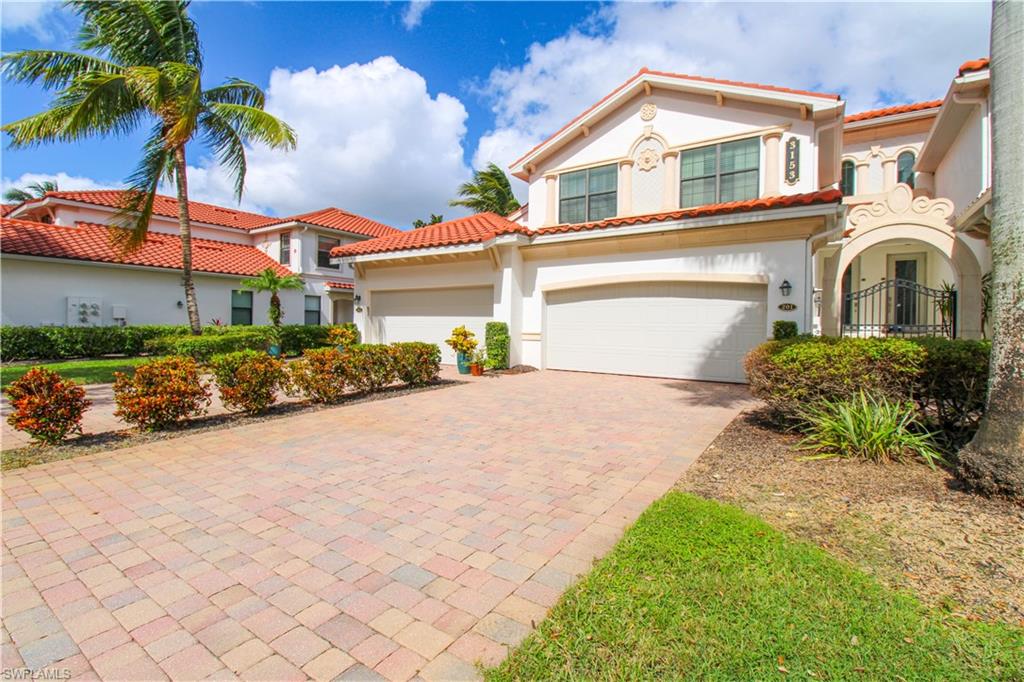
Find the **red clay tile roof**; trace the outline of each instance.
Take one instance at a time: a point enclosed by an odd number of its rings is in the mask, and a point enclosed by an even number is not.
[[[592,111],[610,99],[646,74],[661,76],[707,83],[753,88],[783,93],[803,95],[835,100],[840,100],[840,95],[792,89],[776,86],[745,82],[733,81],[668,72],[651,70],[643,66],[639,71],[573,119],[547,138],[536,145],[512,163],[510,167],[515,166],[563,132],[570,128]]]
[[[391,236],[334,247],[331,252],[332,257],[353,256],[484,242],[500,234],[521,234],[529,236],[574,232],[736,213],[841,202],[843,197],[838,189],[830,189],[815,192],[701,206],[673,211],[609,219],[587,223],[559,225],[532,230],[492,213],[479,214]]]
[[[584,231],[589,230],[666,221],[687,219],[781,208],[787,208],[829,203],[838,203],[842,201],[843,194],[837,188],[808,193],[760,198],[751,200],[713,204],[659,213],[613,218],[589,223],[565,224],[541,228],[534,232],[538,235]]]
[[[962,76],[968,73],[978,71],[989,68],[990,64],[989,57],[981,58],[964,62],[959,68],[958,72],[958,76]]]
[[[942,105],[943,101],[942,99],[902,105],[898,105],[856,113],[845,117],[844,122],[849,123],[895,115],[937,108]]]
[[[379,237],[401,232],[400,230],[355,214],[333,207],[280,219],[276,219],[274,224],[295,221],[371,237]]]
[[[200,202],[189,201],[189,219],[199,222],[248,230],[276,222],[278,219],[254,213],[237,210]],[[121,208],[123,190],[98,190],[94,191],[62,191],[48,192],[45,196],[114,208]],[[178,218],[177,198],[165,195],[157,195],[154,207],[154,214],[165,217]]]
[[[396,234],[371,240],[357,242],[336,247],[331,252],[332,257],[359,255],[483,242],[503,234],[531,234],[529,229],[494,213],[481,213],[408,231],[400,231]]]
[[[354,281],[350,280],[329,280],[324,283],[327,288],[333,289],[350,290],[354,289]]]
[[[174,269],[181,268],[181,242],[177,235],[150,231],[143,244],[136,252],[122,257],[111,243],[109,226],[81,223],[75,227],[53,225],[16,219],[2,218],[0,222],[0,249],[3,253]],[[269,267],[282,275],[290,274],[290,271],[253,246],[203,239],[192,238],[193,268],[200,272],[253,276]]]
[[[9,213],[15,208],[21,204],[15,203],[11,204],[0,204],[0,217],[5,216]]]

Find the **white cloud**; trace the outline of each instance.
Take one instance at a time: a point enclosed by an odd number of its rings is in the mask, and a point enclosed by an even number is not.
[[[55,23],[58,12],[61,8],[61,3],[55,0],[40,2],[14,2],[10,0],[1,0],[0,5],[0,26],[4,32],[25,31],[30,33],[40,41],[48,42],[52,41],[57,33]]]
[[[110,183],[100,182],[84,176],[72,176],[62,171],[54,174],[40,173],[25,173],[14,179],[4,176],[0,182],[3,194],[13,188],[25,189],[32,184],[55,180],[60,190],[83,190],[106,189],[118,186],[122,183]]]
[[[478,168],[491,161],[506,165],[601,98],[642,67],[730,79],[841,93],[850,113],[889,103],[942,97],[960,62],[988,54],[989,4],[915,3],[675,4],[618,3],[595,12],[584,24],[549,42],[531,45],[521,66],[494,69],[480,89],[491,100],[496,126],[480,139],[472,164]]]
[[[411,0],[404,9],[402,15],[402,22],[407,30],[411,30],[421,25],[423,14],[430,5],[432,0]]]
[[[299,147],[290,153],[260,148],[249,149],[247,179],[243,207],[283,215],[298,213],[333,205],[400,227],[410,226],[414,219],[443,211],[454,215],[446,203],[471,172],[462,159],[467,113],[460,100],[443,93],[431,97],[423,77],[389,57],[381,57],[369,63],[294,72],[276,68],[271,75],[266,109],[295,128]],[[231,180],[213,160],[205,160],[190,169],[190,197],[198,200],[234,206]]]

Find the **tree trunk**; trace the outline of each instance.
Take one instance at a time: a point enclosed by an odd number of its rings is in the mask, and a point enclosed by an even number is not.
[[[976,436],[960,453],[959,475],[972,487],[984,493],[1024,497],[1024,114],[1024,11],[1024,4],[1016,0],[998,0],[993,3],[991,59],[991,80],[993,163],[991,243],[993,263],[992,278],[993,338],[986,412]]]
[[[270,303],[270,315],[271,321],[274,326],[280,326],[282,313],[280,299],[277,291],[273,291],[271,294]]]
[[[187,169],[184,146],[179,146],[174,153],[175,162],[178,208],[179,230],[182,246],[182,282],[185,292],[186,305],[190,327],[193,335],[200,335],[202,331],[192,272],[191,234],[188,207]]]

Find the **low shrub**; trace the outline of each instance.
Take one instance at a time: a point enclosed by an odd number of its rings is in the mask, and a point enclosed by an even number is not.
[[[301,355],[306,349],[320,348],[338,344],[331,341],[330,334],[337,329],[348,329],[354,336],[354,343],[359,343],[359,334],[358,329],[354,323],[344,323],[340,325],[282,325],[279,330],[282,352],[287,355]]]
[[[92,404],[85,396],[85,390],[80,386],[64,379],[56,372],[40,367],[35,367],[4,389],[11,405],[11,412],[7,418],[8,423],[17,430],[26,432],[37,442],[55,444],[64,440],[70,433],[82,433],[81,421],[84,411]]]
[[[173,325],[144,325],[121,327],[114,326],[100,327],[37,327],[4,325],[0,330],[0,359],[7,361],[30,359],[64,359],[82,357],[97,357],[105,355],[137,355],[143,352],[147,340],[161,336],[187,333],[188,327]]]
[[[246,350],[215,356],[210,363],[210,367],[215,377],[221,400],[228,409],[242,411],[252,414],[257,414],[265,411],[276,402],[277,392],[286,386],[287,375],[284,362],[259,351]]]
[[[190,357],[172,356],[139,365],[133,375],[116,372],[113,392],[117,408],[114,414],[128,423],[145,430],[156,430],[169,427],[185,419],[204,414],[211,401],[209,385],[201,380],[196,361]]]
[[[438,345],[422,342],[391,343],[393,351],[393,358],[395,373],[399,381],[414,386],[427,384],[437,380],[440,370],[441,353]]]
[[[505,322],[497,321],[491,321],[485,325],[485,346],[488,359],[487,366],[493,369],[505,369],[509,368],[510,336],[508,326]]]
[[[219,331],[225,328],[210,328],[218,330],[198,336],[189,334],[159,337],[146,341],[146,348],[153,354],[186,356],[200,362],[205,362],[215,355],[246,350],[265,350],[269,343],[268,327],[254,328],[226,328],[231,331]]]
[[[923,419],[928,427],[940,431],[946,448],[953,452],[969,442],[980,423],[986,401],[991,343],[987,341],[935,338],[922,338],[914,341],[926,351],[922,371],[916,381],[913,398],[917,403]]]
[[[766,402],[768,418],[779,423],[791,422],[799,419],[799,414],[806,406],[824,401],[834,402],[849,399],[860,389],[874,396],[899,401],[909,400],[925,363],[926,351],[921,345],[902,339],[873,339],[816,337],[803,336],[781,341],[769,341],[752,350],[745,359],[745,367],[752,394]]]
[[[798,337],[798,327],[796,322],[785,320],[777,320],[773,322],[773,340],[783,340]]]
[[[290,389],[315,403],[338,403],[344,398],[348,376],[345,354],[334,348],[306,349],[302,357],[288,364]]]
[[[346,348],[360,342],[358,330],[353,323],[345,323],[347,324],[337,325],[330,328],[327,337],[328,344],[333,346]]]
[[[915,456],[934,468],[936,462],[944,461],[933,440],[933,434],[923,430],[913,404],[870,395],[860,390],[853,398],[835,401],[826,400],[803,409],[800,414],[805,436],[797,449],[814,451],[806,459],[848,458],[861,459],[879,463],[893,461],[900,462]]]
[[[366,392],[378,391],[396,381],[398,377],[395,358],[396,352],[392,346],[377,344],[358,344],[350,347],[343,353],[346,370],[346,383],[357,391]]]

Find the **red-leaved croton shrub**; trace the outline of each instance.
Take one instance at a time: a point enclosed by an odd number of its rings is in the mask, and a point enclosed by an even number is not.
[[[50,444],[59,443],[72,433],[82,433],[81,422],[83,413],[91,404],[81,386],[65,380],[56,372],[40,367],[34,367],[4,390],[13,408],[6,421],[17,430],[27,432],[34,441]]]
[[[263,412],[275,403],[278,391],[287,385],[287,375],[284,362],[263,352],[251,350],[244,350],[213,357],[210,366],[216,380],[222,403],[229,409],[255,414]]]
[[[347,382],[353,389],[363,392],[371,392],[378,391],[396,381],[395,352],[393,347],[381,344],[356,344],[347,349],[344,354]]]
[[[113,390],[117,408],[114,414],[128,423],[145,430],[157,430],[170,427],[185,419],[205,414],[211,400],[209,385],[201,379],[197,363],[191,358],[179,356],[170,356],[138,366],[133,375],[117,372]]]
[[[437,380],[440,370],[441,353],[438,345],[422,342],[401,342],[391,344],[393,351],[393,359],[395,372],[399,381],[411,385],[423,385]]]
[[[301,357],[287,365],[291,389],[311,401],[317,403],[338,403],[344,398],[347,380],[345,354],[335,348],[307,349]]]

